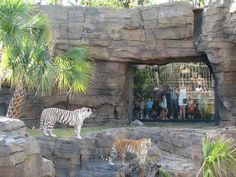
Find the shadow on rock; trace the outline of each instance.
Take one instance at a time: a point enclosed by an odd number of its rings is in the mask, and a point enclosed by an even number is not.
[[[119,177],[159,177],[160,173],[159,171],[161,166],[155,163],[149,165],[143,164],[145,165],[140,165],[138,160],[136,159],[134,159],[131,161],[125,166],[119,169]]]

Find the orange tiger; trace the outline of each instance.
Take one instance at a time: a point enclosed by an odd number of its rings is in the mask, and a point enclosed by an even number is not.
[[[111,161],[115,158],[119,156],[121,159],[123,164],[126,164],[124,163],[126,152],[135,153],[137,156],[137,158],[141,164],[144,164],[145,162],[147,153],[151,146],[151,139],[147,139],[143,138],[145,139],[135,140],[125,139],[115,140],[112,145],[111,154],[111,155],[109,158],[109,162],[112,166],[113,165],[115,164]]]

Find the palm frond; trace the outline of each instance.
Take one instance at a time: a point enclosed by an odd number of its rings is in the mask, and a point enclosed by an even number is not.
[[[0,68],[0,74],[4,76],[2,79],[5,82],[11,83],[11,86],[15,86],[19,80],[23,80],[27,87],[32,90],[36,87],[42,82],[39,77],[36,77],[39,72],[37,68],[39,68],[45,71],[48,65],[46,64],[47,60],[52,61],[49,54],[51,41],[50,24],[48,18],[43,13],[39,12],[33,8],[29,4],[25,4],[22,0],[4,0],[0,2],[0,40],[3,45],[3,53],[6,56],[2,58],[2,62]],[[36,79],[31,79],[33,75]],[[45,76],[43,73],[41,76]]]
[[[224,137],[225,136],[208,136],[203,139],[203,156],[204,160],[201,168],[197,176],[199,176],[202,171],[204,177],[225,177],[236,176],[236,148],[234,143],[232,139]]]
[[[81,47],[75,47],[77,48],[73,48],[63,55],[56,58],[55,62],[59,69],[59,71],[57,79],[58,88],[61,90],[65,89],[70,92],[83,92],[85,93],[92,85],[92,81],[95,68],[94,62],[91,59],[91,54],[90,54],[88,49]]]

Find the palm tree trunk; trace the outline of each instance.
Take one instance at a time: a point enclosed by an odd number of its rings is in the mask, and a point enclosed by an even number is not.
[[[26,90],[22,81],[20,81],[18,86],[16,88],[14,92],[14,94],[10,101],[6,117],[13,118],[17,118],[19,119],[21,117],[24,106],[25,100]]]

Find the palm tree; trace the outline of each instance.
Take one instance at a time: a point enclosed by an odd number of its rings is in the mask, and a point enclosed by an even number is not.
[[[234,143],[235,143],[232,139],[224,137],[225,136],[209,136],[209,135],[203,139],[203,162],[198,174],[197,173],[197,177],[201,174],[204,174],[201,176],[206,177],[227,177],[236,176],[236,148]]]
[[[49,93],[55,87],[66,90],[70,93],[80,91],[85,92],[91,86],[91,82],[93,75],[94,66],[92,61],[90,60],[91,56],[87,48],[80,47],[72,49],[63,55],[54,58],[50,55],[52,50],[51,27],[46,15],[45,15],[34,7],[28,4],[25,4],[23,0],[2,0],[0,3],[0,40],[2,44],[2,52],[0,68],[1,82],[16,88],[13,96],[10,102],[6,117],[19,118],[21,116],[25,100],[26,92],[26,88],[30,91],[36,91],[37,94]]]

